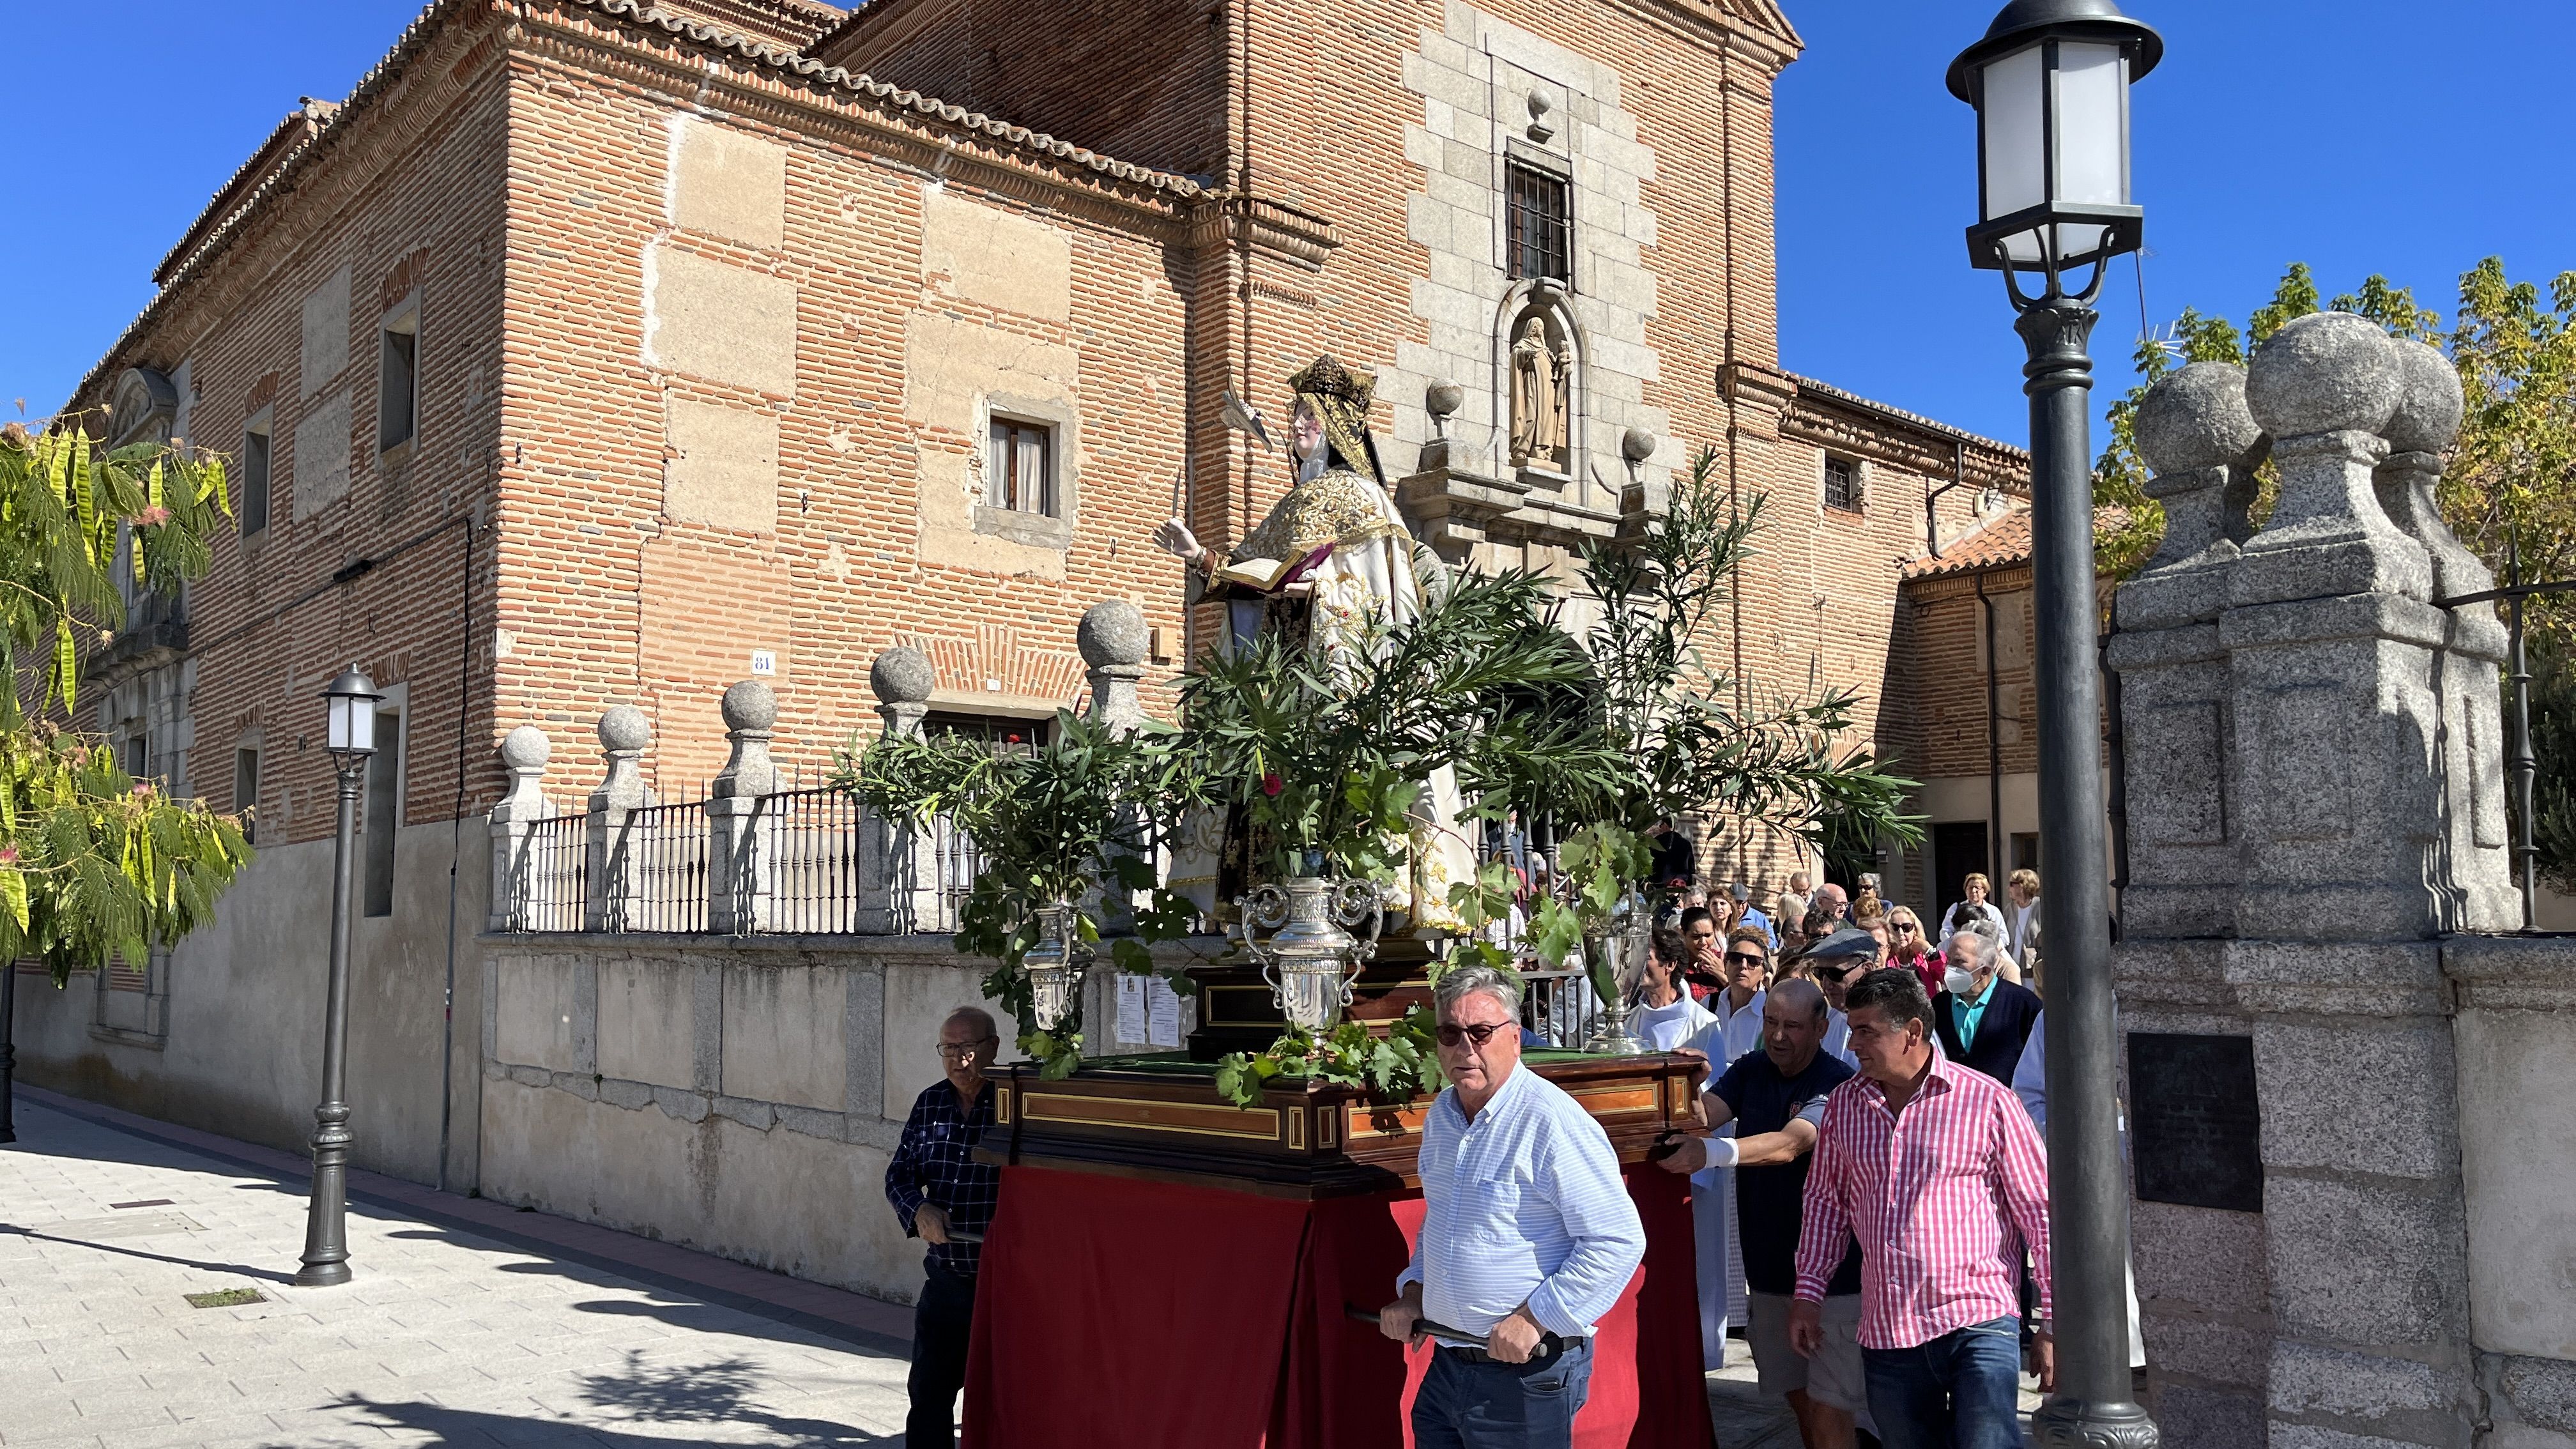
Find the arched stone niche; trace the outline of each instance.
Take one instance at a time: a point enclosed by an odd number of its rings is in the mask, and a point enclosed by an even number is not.
[[[121,372],[110,394],[111,411],[107,430],[111,446],[118,447],[140,441],[169,443],[180,400],[178,390],[170,378],[155,370],[138,367]]]
[[[1496,396],[1501,423],[1496,450],[1507,467],[1570,479],[1584,476],[1579,460],[1585,456],[1586,404],[1586,339],[1571,310],[1563,283],[1551,279],[1535,279],[1513,285],[1498,308],[1493,348]]]

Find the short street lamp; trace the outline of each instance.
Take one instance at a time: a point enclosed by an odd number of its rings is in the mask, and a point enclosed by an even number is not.
[[[2141,246],[2142,217],[2129,188],[2128,87],[2161,59],[2162,38],[2107,0],[2014,0],[1948,70],[1948,89],[1979,111],[1980,221],[1966,232],[1975,267],[2002,270],[2027,348],[2033,472],[2033,534],[2043,931],[2048,944],[2050,1000],[2046,1015],[2057,1394],[2032,1419],[2040,1443],[2076,1449],[2152,1449],[2158,1429],[2132,1397],[2125,1304],[2128,1196],[2117,1138],[2116,1066],[2119,1056],[2112,989],[2088,412],[2093,306],[2111,259]],[[2068,274],[2090,267],[2082,289],[2069,292]]]
[[[296,1286],[332,1286],[350,1281],[345,1219],[349,1108],[345,1099],[345,1059],[356,809],[366,766],[375,749],[375,710],[383,696],[354,664],[326,688],[327,726],[326,743],[337,777],[337,817],[322,1092],[312,1144],[314,1167],[310,1192],[307,1241]]]

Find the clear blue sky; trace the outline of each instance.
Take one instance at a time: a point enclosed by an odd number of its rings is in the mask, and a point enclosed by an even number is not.
[[[2458,273],[2498,252],[2516,277],[2539,280],[2576,266],[2576,191],[2565,172],[2565,57],[2576,52],[2576,8],[2556,0],[2259,0],[2135,0],[2130,10],[2165,31],[2168,58],[2134,93],[2136,188],[2148,212],[2147,300],[2159,322],[2189,302],[2243,319],[2289,260],[2310,261],[2330,294],[2380,270],[2448,314]],[[342,98],[418,9],[412,0],[241,0],[222,5],[154,3],[11,5],[12,93],[0,112],[0,146],[18,180],[15,224],[0,230],[0,270],[9,303],[0,330],[0,415],[54,408],[151,295],[149,272],[215,190],[302,95]],[[1971,113],[1941,87],[1946,62],[1992,18],[1987,0],[1788,0],[1809,47],[1778,88],[1783,362],[1845,388],[2013,442],[2026,436],[2020,350],[1997,279],[1967,269],[1961,231],[1974,204]],[[2106,292],[2096,344],[2105,396],[2124,386],[2140,312],[2125,265]]]

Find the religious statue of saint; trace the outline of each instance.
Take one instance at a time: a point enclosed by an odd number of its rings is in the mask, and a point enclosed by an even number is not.
[[[1542,318],[1529,317],[1512,347],[1510,461],[1515,466],[1564,467],[1570,439],[1568,369],[1567,356],[1550,344]]]
[[[1370,648],[1388,626],[1418,618],[1425,600],[1444,596],[1450,576],[1437,555],[1411,537],[1393,503],[1367,425],[1375,375],[1324,355],[1288,380],[1294,401],[1289,435],[1297,482],[1221,561],[1176,517],[1157,528],[1154,543],[1185,561],[1190,604],[1215,595],[1258,606],[1257,628],[1297,630],[1318,653]],[[1447,898],[1451,884],[1474,878],[1474,852],[1457,822],[1464,804],[1452,773],[1443,768],[1417,803],[1408,879],[1389,887],[1386,906],[1407,915],[1416,929],[1447,933],[1464,928]],[[1185,841],[1173,862],[1171,886],[1213,914],[1218,901],[1230,901],[1236,881],[1219,881],[1224,846],[1212,821],[1205,840]]]

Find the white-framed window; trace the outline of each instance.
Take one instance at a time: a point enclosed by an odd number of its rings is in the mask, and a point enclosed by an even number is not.
[[[271,500],[273,408],[263,408],[244,425],[241,473],[242,480],[239,517],[240,533],[246,537],[262,534],[268,526]]]
[[[1863,511],[1864,491],[1862,466],[1858,461],[1829,454],[1823,458],[1822,501],[1825,509],[1856,514]]]
[[[985,505],[996,509],[1050,517],[1057,516],[1056,455],[1056,424],[997,413],[989,418],[984,483]]]
[[[379,452],[390,452],[412,441],[416,434],[418,405],[418,306],[413,303],[388,316],[380,333]]]

